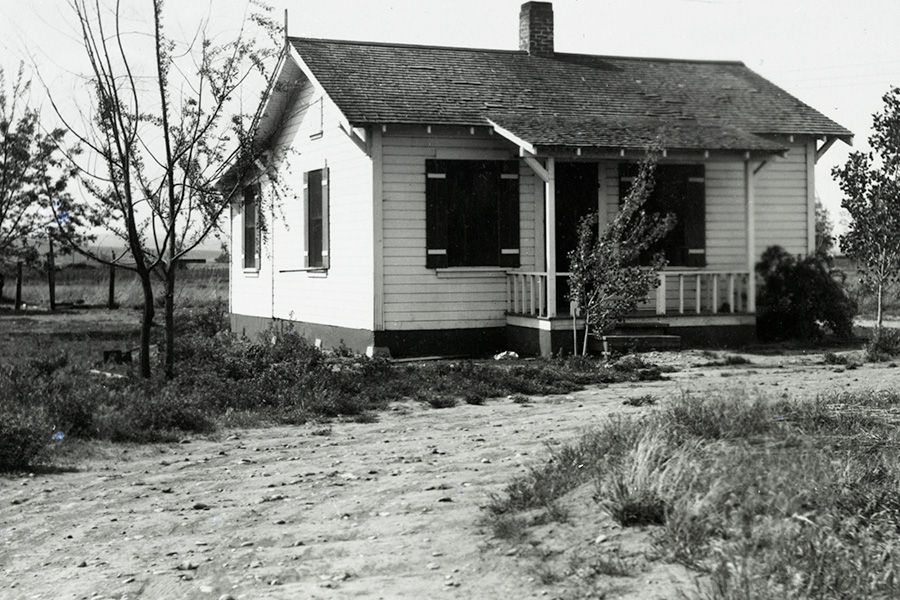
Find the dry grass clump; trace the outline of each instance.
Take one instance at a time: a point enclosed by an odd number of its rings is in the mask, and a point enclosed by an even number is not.
[[[521,511],[554,504],[578,485],[594,486],[593,500],[622,526],[651,525],[660,554],[707,574],[693,595],[709,600],[788,598],[900,598],[900,460],[896,427],[900,397],[894,391],[836,395],[807,401],[771,400],[734,392],[704,399],[686,395],[663,404],[647,419],[615,419],[584,436],[579,442],[554,452],[549,463],[511,481],[504,493],[487,507],[487,520],[499,517],[510,520]]]

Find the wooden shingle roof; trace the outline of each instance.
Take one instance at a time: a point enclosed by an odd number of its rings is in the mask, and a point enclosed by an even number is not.
[[[493,122],[535,147],[640,148],[661,132],[667,149],[708,149],[778,150],[779,144],[760,136],[775,134],[830,136],[849,140],[853,133],[737,62],[632,58],[557,53],[551,57],[531,56],[524,52],[289,38],[299,56],[354,126],[373,124],[405,124],[482,126]]]

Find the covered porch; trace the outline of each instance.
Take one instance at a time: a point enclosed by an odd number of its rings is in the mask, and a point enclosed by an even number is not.
[[[757,257],[755,212],[754,177],[766,162],[766,157],[732,152],[712,159],[739,166],[741,195],[733,195],[743,239],[735,249],[738,259],[732,258],[726,266],[718,259],[707,267],[706,256],[701,256],[697,266],[675,264],[657,272],[658,284],[634,313],[625,318],[623,326],[659,327],[666,334],[683,336],[686,343],[711,343],[723,345],[755,339],[756,293],[755,262]],[[641,160],[640,152],[596,153],[592,156],[575,155],[539,157],[523,150],[520,155],[543,183],[543,232],[535,262],[538,269],[509,270],[506,274],[506,303],[507,329],[511,331],[510,341],[522,346],[522,340],[537,340],[537,345],[525,344],[532,353],[548,354],[572,347],[573,339],[583,335],[584,321],[574,314],[568,299],[567,253],[573,248],[573,235],[580,217],[598,203],[588,195],[586,201],[566,178],[580,171],[571,167],[597,161],[603,164]],[[674,164],[706,163],[710,153],[678,152]],[[600,230],[614,215],[603,215],[603,203],[613,197],[610,191],[600,189]],[[688,253],[702,253],[706,251],[689,249]],[[580,215],[573,205],[582,205]]]

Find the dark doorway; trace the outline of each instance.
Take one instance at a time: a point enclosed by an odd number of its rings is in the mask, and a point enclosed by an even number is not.
[[[556,189],[556,272],[569,272],[568,254],[577,246],[577,227],[582,217],[598,210],[598,164],[589,162],[557,162],[555,167]],[[557,312],[568,312],[568,277],[557,277]]]

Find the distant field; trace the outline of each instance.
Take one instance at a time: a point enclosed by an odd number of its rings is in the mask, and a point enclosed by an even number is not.
[[[107,306],[109,287],[109,268],[81,263],[63,266],[56,274],[56,301],[58,305]],[[182,308],[209,306],[219,302],[228,302],[228,272],[227,265],[212,263],[203,265],[193,265],[177,271],[178,282],[175,305]],[[29,309],[49,309],[49,290],[47,272],[36,269],[26,269],[23,274],[22,300]],[[143,301],[139,280],[135,273],[118,267],[115,274],[115,301],[121,307],[132,308],[141,306]],[[2,302],[12,303],[15,293],[15,275],[8,272]],[[154,278],[154,290],[157,305],[162,306],[163,282]]]

